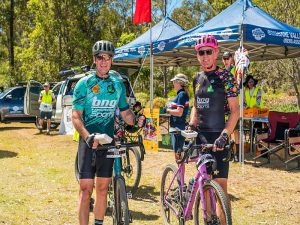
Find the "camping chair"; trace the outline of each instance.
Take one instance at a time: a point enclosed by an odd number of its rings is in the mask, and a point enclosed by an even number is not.
[[[290,163],[297,160],[297,166],[290,169],[293,169],[300,168],[300,121],[295,129],[290,129],[286,130],[285,137],[285,142],[286,156],[286,160],[289,156],[291,158],[285,161],[286,169],[288,169],[290,168],[288,167]]]
[[[270,163],[270,155],[276,155],[281,161],[286,162],[287,160],[287,151],[286,151],[288,143],[286,142],[290,140],[286,135],[289,129],[295,128],[299,122],[299,116],[298,112],[287,112],[289,113],[271,111],[268,118],[269,122],[269,127],[267,137],[261,139],[258,137],[256,137],[257,141],[256,142],[256,157],[254,157],[254,161],[255,165],[259,165],[255,162],[260,158],[267,158],[267,163]],[[283,149],[285,150],[284,158],[279,155],[278,152]],[[258,166],[265,164],[265,163],[262,163]]]

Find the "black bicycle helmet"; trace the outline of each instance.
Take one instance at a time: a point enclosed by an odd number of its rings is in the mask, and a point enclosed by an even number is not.
[[[97,41],[94,45],[92,49],[93,53],[94,56],[99,54],[100,53],[106,53],[112,56],[114,56],[115,52],[115,49],[113,44],[112,43],[112,42],[104,40],[99,40],[101,41]]]

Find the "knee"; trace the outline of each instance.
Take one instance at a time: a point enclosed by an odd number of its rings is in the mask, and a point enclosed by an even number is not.
[[[91,197],[92,193],[92,189],[88,188],[81,188],[80,193],[81,191],[81,195],[80,195],[82,200],[84,200],[88,201]]]

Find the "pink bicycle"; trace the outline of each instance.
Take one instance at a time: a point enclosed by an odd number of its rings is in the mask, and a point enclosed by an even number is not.
[[[188,145],[184,146],[184,153],[182,159],[178,161],[178,168],[173,165],[167,165],[163,173],[161,181],[161,203],[164,223],[170,225],[177,224],[184,225],[186,221],[194,219],[194,224],[213,225],[232,225],[231,213],[228,198],[219,184],[212,179],[212,174],[216,165],[216,161],[210,153],[213,148],[212,144],[195,145],[195,139],[197,136],[197,132],[191,132],[194,134],[189,134],[185,131],[181,131],[181,135],[192,139]],[[184,178],[184,164],[191,163],[196,161],[197,175],[189,181],[188,185],[185,185]],[[233,143],[231,143],[223,149],[228,152],[228,156],[222,160],[224,161],[229,161],[231,152],[233,147]],[[194,207],[194,217],[192,214],[193,205]],[[180,131],[175,134],[180,135]]]

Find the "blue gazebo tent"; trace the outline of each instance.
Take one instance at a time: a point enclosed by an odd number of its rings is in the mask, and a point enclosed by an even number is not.
[[[205,33],[209,33],[216,36],[219,42],[221,52],[226,51],[235,52],[240,45],[241,38],[244,48],[248,49],[251,61],[257,61],[274,59],[293,58],[300,57],[300,29],[285,24],[275,19],[261,9],[249,0],[237,0],[237,1],[213,18],[198,26],[189,30],[182,34],[177,36],[159,40],[154,43],[154,61],[155,65],[177,65],[182,66],[195,65],[199,65],[195,55],[194,44],[196,39]],[[161,50],[156,46],[164,46]],[[122,59],[126,60],[125,55]]]
[[[168,17],[166,17],[158,23],[150,29],[140,36],[131,42],[123,46],[116,49],[116,54],[114,58],[115,63],[113,64],[120,65],[128,65],[126,66],[135,65],[140,65],[145,57],[150,56],[150,36],[152,36],[153,50],[153,54],[160,53],[164,48],[164,42],[161,41],[183,34],[185,31],[184,29],[171,19]],[[149,64],[149,59],[144,63]]]

